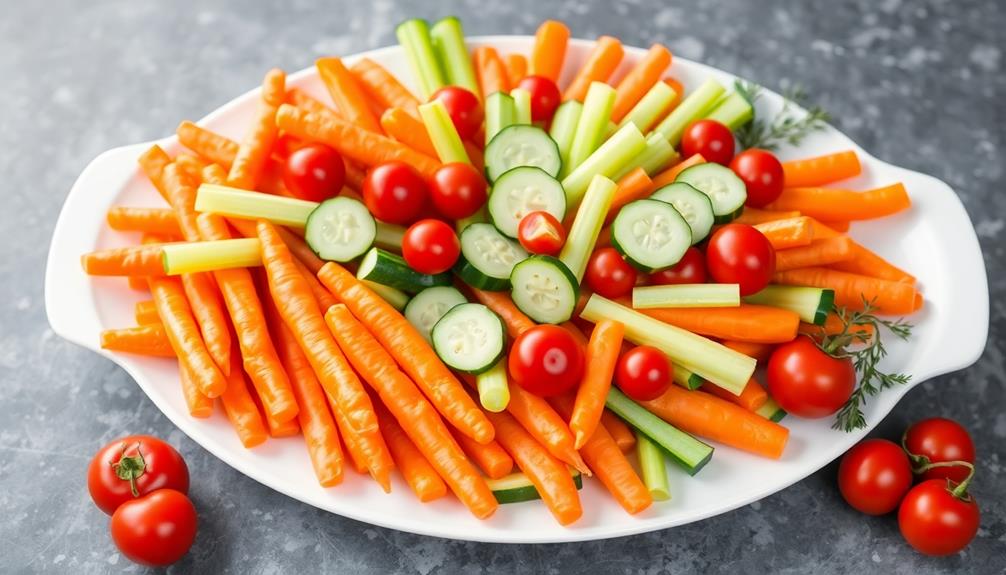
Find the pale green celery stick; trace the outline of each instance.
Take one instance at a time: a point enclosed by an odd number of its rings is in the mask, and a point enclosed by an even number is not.
[[[576,100],[569,100],[558,107],[553,118],[549,133],[550,137],[556,142],[562,161],[562,165],[566,166],[569,162],[569,157],[574,136],[584,106]]]
[[[506,370],[506,358],[505,356],[487,371],[476,376],[477,387],[482,407],[491,412],[497,413],[505,410],[509,403],[510,399],[509,387]]]
[[[740,303],[739,284],[682,284],[678,285],[659,285],[634,287],[632,293],[632,305],[634,309],[671,308],[701,308],[724,307],[738,307]]]
[[[464,40],[464,35],[460,20],[455,17],[447,17],[436,22],[430,31],[430,36],[449,84],[465,88],[481,99],[479,86],[476,77],[473,64]]]
[[[634,124],[629,124],[621,129],[599,147],[593,153],[562,180],[562,185],[565,191],[567,200],[567,213],[575,210],[588,186],[595,175],[600,175],[611,178],[646,149],[646,140]]]
[[[587,262],[593,250],[618,185],[604,176],[595,175],[583,197],[583,202],[576,214],[569,231],[567,239],[560,252],[559,258],[576,277],[578,282],[582,281]]]
[[[261,265],[261,244],[257,238],[240,238],[223,240],[165,244],[162,248],[162,260],[166,275],[175,275],[235,268],[253,267]]]
[[[636,156],[611,178],[618,181],[627,174],[638,167],[642,167],[650,176],[658,172],[665,166],[669,164],[678,154],[662,134],[653,131],[646,139],[646,147],[643,152]]]
[[[398,311],[403,311],[410,298],[406,293],[389,286],[367,280],[361,279],[360,281]]]
[[[422,100],[427,100],[438,89],[446,85],[445,77],[441,68],[431,41],[427,21],[420,19],[410,19],[400,24],[396,29],[396,35],[405,52],[413,73],[416,78]]]
[[[736,130],[753,119],[753,109],[750,103],[741,94],[734,92],[725,98],[710,112],[705,117],[708,119],[719,121],[725,125],[732,131]]]
[[[673,146],[678,146],[681,140],[684,131],[691,122],[702,117],[710,110],[717,100],[725,91],[723,86],[713,79],[709,79],[701,85],[681,102],[655,129],[664,135]]]
[[[656,83],[628,113],[619,124],[619,128],[630,122],[635,123],[642,133],[647,133],[669,109],[677,94],[675,90],[663,81]]]
[[[514,88],[510,94],[514,100],[515,108],[515,124],[532,125],[531,102],[531,95],[529,91],[522,88]]]
[[[607,129],[616,96],[615,89],[607,84],[600,82],[593,82],[589,88],[583,104],[583,109],[575,133],[570,152],[569,162],[563,162],[563,174],[570,174],[594,152],[601,144]]]
[[[443,102],[439,100],[434,100],[425,104],[420,105],[418,109],[421,117],[440,160],[444,163],[462,162],[470,165],[471,163],[460,137]]]
[[[456,221],[456,229],[459,233],[470,225],[477,223],[485,223],[489,221],[488,214],[485,204],[482,207],[470,216],[460,219]]]
[[[376,233],[374,245],[382,249],[396,253],[401,253],[402,243],[406,229],[402,226],[376,221]]]
[[[304,228],[309,215],[319,204],[315,202],[250,191],[218,185],[203,183],[198,189],[195,204],[195,211],[215,213],[226,216],[248,219],[264,219],[276,224]]]
[[[487,95],[485,103],[485,126],[486,146],[491,141],[493,137],[503,129],[516,123],[516,109],[514,100],[510,95],[499,92]]]
[[[705,382],[702,378],[683,367],[679,365],[673,365],[673,372],[672,379],[674,383],[686,389],[693,390],[700,388]]]
[[[636,447],[644,484],[649,491],[654,501],[665,501],[670,499],[669,484],[665,462],[665,456],[659,447],[655,444],[643,433],[636,431]]]

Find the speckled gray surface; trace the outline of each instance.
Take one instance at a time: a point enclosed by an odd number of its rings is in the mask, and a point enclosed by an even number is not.
[[[108,536],[105,517],[89,502],[83,478],[88,455],[104,442],[133,431],[157,434],[180,446],[194,476],[193,494],[202,521],[195,550],[171,571],[255,573],[308,572],[378,573],[737,572],[891,573],[1002,572],[1006,567],[1006,415],[1003,411],[1006,277],[1003,254],[1006,201],[1003,178],[1006,17],[1001,1],[731,1],[694,3],[641,0],[629,2],[467,1],[455,8],[470,34],[530,33],[545,16],[565,19],[579,38],[613,33],[631,44],[666,43],[676,54],[704,61],[777,88],[796,80],[835,115],[837,126],[880,158],[945,179],[959,192],[977,227],[989,271],[993,317],[987,353],[973,368],[926,383],[909,394],[875,433],[894,438],[909,421],[939,413],[962,421],[975,435],[980,461],[975,492],[984,516],[977,540],[959,556],[935,560],[913,553],[902,541],[893,518],[865,518],[844,505],[834,486],[834,465],[760,503],[687,527],[617,540],[568,545],[510,546],[453,542],[389,531],[327,514],[284,497],[231,470],[176,430],[117,366],[55,337],[44,318],[42,287],[45,252],[60,204],[77,174],[101,150],[167,135],[181,118],[197,118],[255,84],[269,66],[298,70],[320,55],[346,53],[393,43],[393,24],[409,15],[438,16],[446,12],[419,1],[301,1],[252,6],[246,2],[65,1],[5,2],[0,21],[0,193],[4,206],[0,214],[0,382],[0,571],[96,573],[140,570],[118,555]]]

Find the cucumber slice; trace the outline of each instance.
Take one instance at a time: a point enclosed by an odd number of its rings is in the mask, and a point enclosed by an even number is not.
[[[539,323],[559,324],[570,319],[577,304],[579,289],[576,278],[566,265],[555,257],[544,255],[534,255],[515,265],[510,280],[512,287],[511,296],[515,305],[530,318]]]
[[[456,274],[466,283],[476,288],[491,291],[503,291],[510,287],[510,275],[515,265],[528,257],[527,253],[517,242],[502,235],[493,225],[485,223],[476,223],[465,228],[460,235],[461,254],[453,269]]]
[[[531,480],[524,473],[516,472],[497,479],[485,479],[499,504],[516,503],[540,499],[540,495]],[[578,490],[582,489],[582,477],[579,471],[571,470],[571,474],[575,485]]]
[[[453,307],[435,324],[431,332],[432,344],[437,354],[446,365],[463,372],[477,374],[491,369],[503,355],[506,341],[506,333],[502,320],[486,306],[478,303],[464,303]]]
[[[453,287],[447,286],[439,286],[424,289],[414,296],[405,307],[404,312],[405,317],[427,341],[432,343],[431,333],[434,326],[449,310],[456,306],[467,302],[466,297]]]
[[[361,261],[357,273],[358,278],[397,289],[409,293],[415,293],[429,287],[438,286],[449,286],[452,282],[451,275],[447,273],[431,275],[418,272],[412,269],[402,257],[379,248],[374,247],[367,252]]]
[[[543,170],[535,167],[521,166],[508,171],[500,176],[493,185],[488,201],[488,211],[492,222],[501,233],[512,238],[517,238],[520,221],[529,213],[535,211],[544,211],[554,216],[561,222],[565,218],[566,204],[565,193],[560,183]]]
[[[626,259],[630,264],[644,272],[650,272],[676,264],[691,245],[691,230],[688,224],[678,211],[668,203],[650,199],[644,199],[631,202],[622,207],[612,224],[611,230],[611,243]]]
[[[835,295],[834,290],[811,287],[770,285],[758,292],[743,298],[746,303],[770,306],[786,309],[798,313],[802,321],[823,326],[829,313],[833,310]]]
[[[489,181],[493,182],[504,173],[516,167],[523,166],[538,167],[553,177],[557,177],[561,167],[561,160],[558,147],[545,131],[538,127],[527,125],[510,125],[500,130],[492,139],[486,147],[484,157],[486,175]]]
[[[347,262],[364,254],[372,245],[376,237],[376,221],[362,202],[348,197],[336,197],[321,203],[308,216],[305,227],[305,241],[321,259],[339,262]]]
[[[674,182],[683,182],[690,185],[708,196],[711,201],[715,223],[721,224],[730,222],[742,213],[747,196],[745,184],[733,171],[726,167],[715,163],[706,163],[687,168],[678,175]]]
[[[676,182],[660,188],[651,195],[650,199],[661,201],[671,204],[681,215],[691,228],[693,245],[698,243],[707,237],[715,220],[711,200],[707,195],[684,182]]]

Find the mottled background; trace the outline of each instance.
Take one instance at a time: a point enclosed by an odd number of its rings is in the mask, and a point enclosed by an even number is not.
[[[101,443],[131,432],[154,433],[180,446],[194,476],[193,493],[203,523],[193,552],[172,571],[259,573],[324,571],[344,573],[569,572],[882,572],[886,573],[1001,572],[1006,568],[1004,361],[1006,278],[1003,255],[1006,202],[1003,173],[1006,17],[1002,1],[725,1],[721,2],[469,0],[447,11],[431,2],[373,0],[264,3],[234,1],[6,1],[0,2],[0,230],[0,447],[0,572],[110,572],[139,570],[117,553],[107,534],[106,519],[89,501],[83,481],[87,458]],[[893,517],[865,518],[844,505],[836,489],[834,465],[759,503],[686,527],[618,540],[566,545],[512,546],[452,542],[389,531],[324,513],[278,494],[230,469],[178,432],[139,391],[127,375],[109,362],[56,338],[45,321],[42,292],[45,253],[58,210],[75,177],[92,158],[108,148],[168,135],[182,118],[197,118],[258,83],[266,68],[301,69],[321,55],[342,54],[394,43],[393,26],[406,16],[434,16],[459,14],[469,34],[532,33],[542,18],[557,17],[567,21],[578,38],[614,34],[630,44],[666,43],[676,55],[700,60],[776,88],[798,81],[834,115],[836,125],[881,159],[938,176],[957,189],[978,230],[990,276],[993,318],[988,349],[975,367],[918,386],[888,417],[876,434],[893,438],[912,420],[937,414],[958,419],[974,433],[980,458],[974,491],[984,514],[978,539],[961,555],[943,559],[923,558],[903,544]]]

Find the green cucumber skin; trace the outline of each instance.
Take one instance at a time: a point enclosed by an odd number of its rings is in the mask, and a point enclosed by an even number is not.
[[[744,210],[744,206],[742,206],[735,211],[728,214],[720,215],[714,215],[714,225],[721,225],[726,224],[731,222],[737,218],[742,214]]]
[[[511,277],[521,265],[528,263],[542,262],[550,264],[559,269],[569,282],[573,288],[574,302],[578,301],[580,293],[580,287],[573,272],[560,260],[556,257],[542,254],[537,254],[529,257],[515,265]],[[541,324],[534,314],[524,310],[520,310],[533,320]],[[571,319],[573,313],[575,313],[575,304],[573,308],[570,312],[570,316],[556,323],[562,323]]]
[[[492,492],[498,503],[505,504],[517,503],[542,499],[533,484],[525,487],[506,489]],[[572,477],[577,490],[581,490],[583,483],[581,474],[577,473]]]
[[[424,274],[411,269],[402,257],[385,252],[378,254],[378,263],[368,277],[361,278],[399,290],[407,293],[414,294],[429,287],[444,286],[452,286],[452,279],[451,274],[446,272],[438,274]]]
[[[431,329],[432,347],[442,361],[452,369],[466,374],[477,375],[486,372],[493,368],[506,353],[506,327],[499,315],[486,308],[499,324],[501,339],[503,343],[496,355],[489,360],[481,367],[474,369],[466,369],[452,365],[445,360],[437,349],[436,338],[433,334],[435,334],[437,326],[441,324],[445,319],[450,317],[451,313],[450,309]],[[467,304],[460,304],[451,310],[456,309],[462,305]],[[470,304],[479,306],[486,307],[481,304]]]
[[[694,391],[694,390],[698,389],[704,385],[705,381],[703,378],[695,374],[692,374],[687,381],[686,384],[687,389]]]
[[[462,253],[451,270],[466,284],[477,289],[488,291],[507,291],[510,287],[510,282],[509,278],[496,278],[486,275],[475,266],[466,260]]]
[[[825,289],[822,294],[822,296],[814,317],[814,325],[824,326],[829,313],[834,309],[835,291],[829,289]]]
[[[644,264],[631,257],[628,252],[624,249],[616,239],[615,234],[611,234],[610,240],[611,246],[615,248],[631,266],[644,273],[650,273],[655,271],[660,268],[651,267]]]

